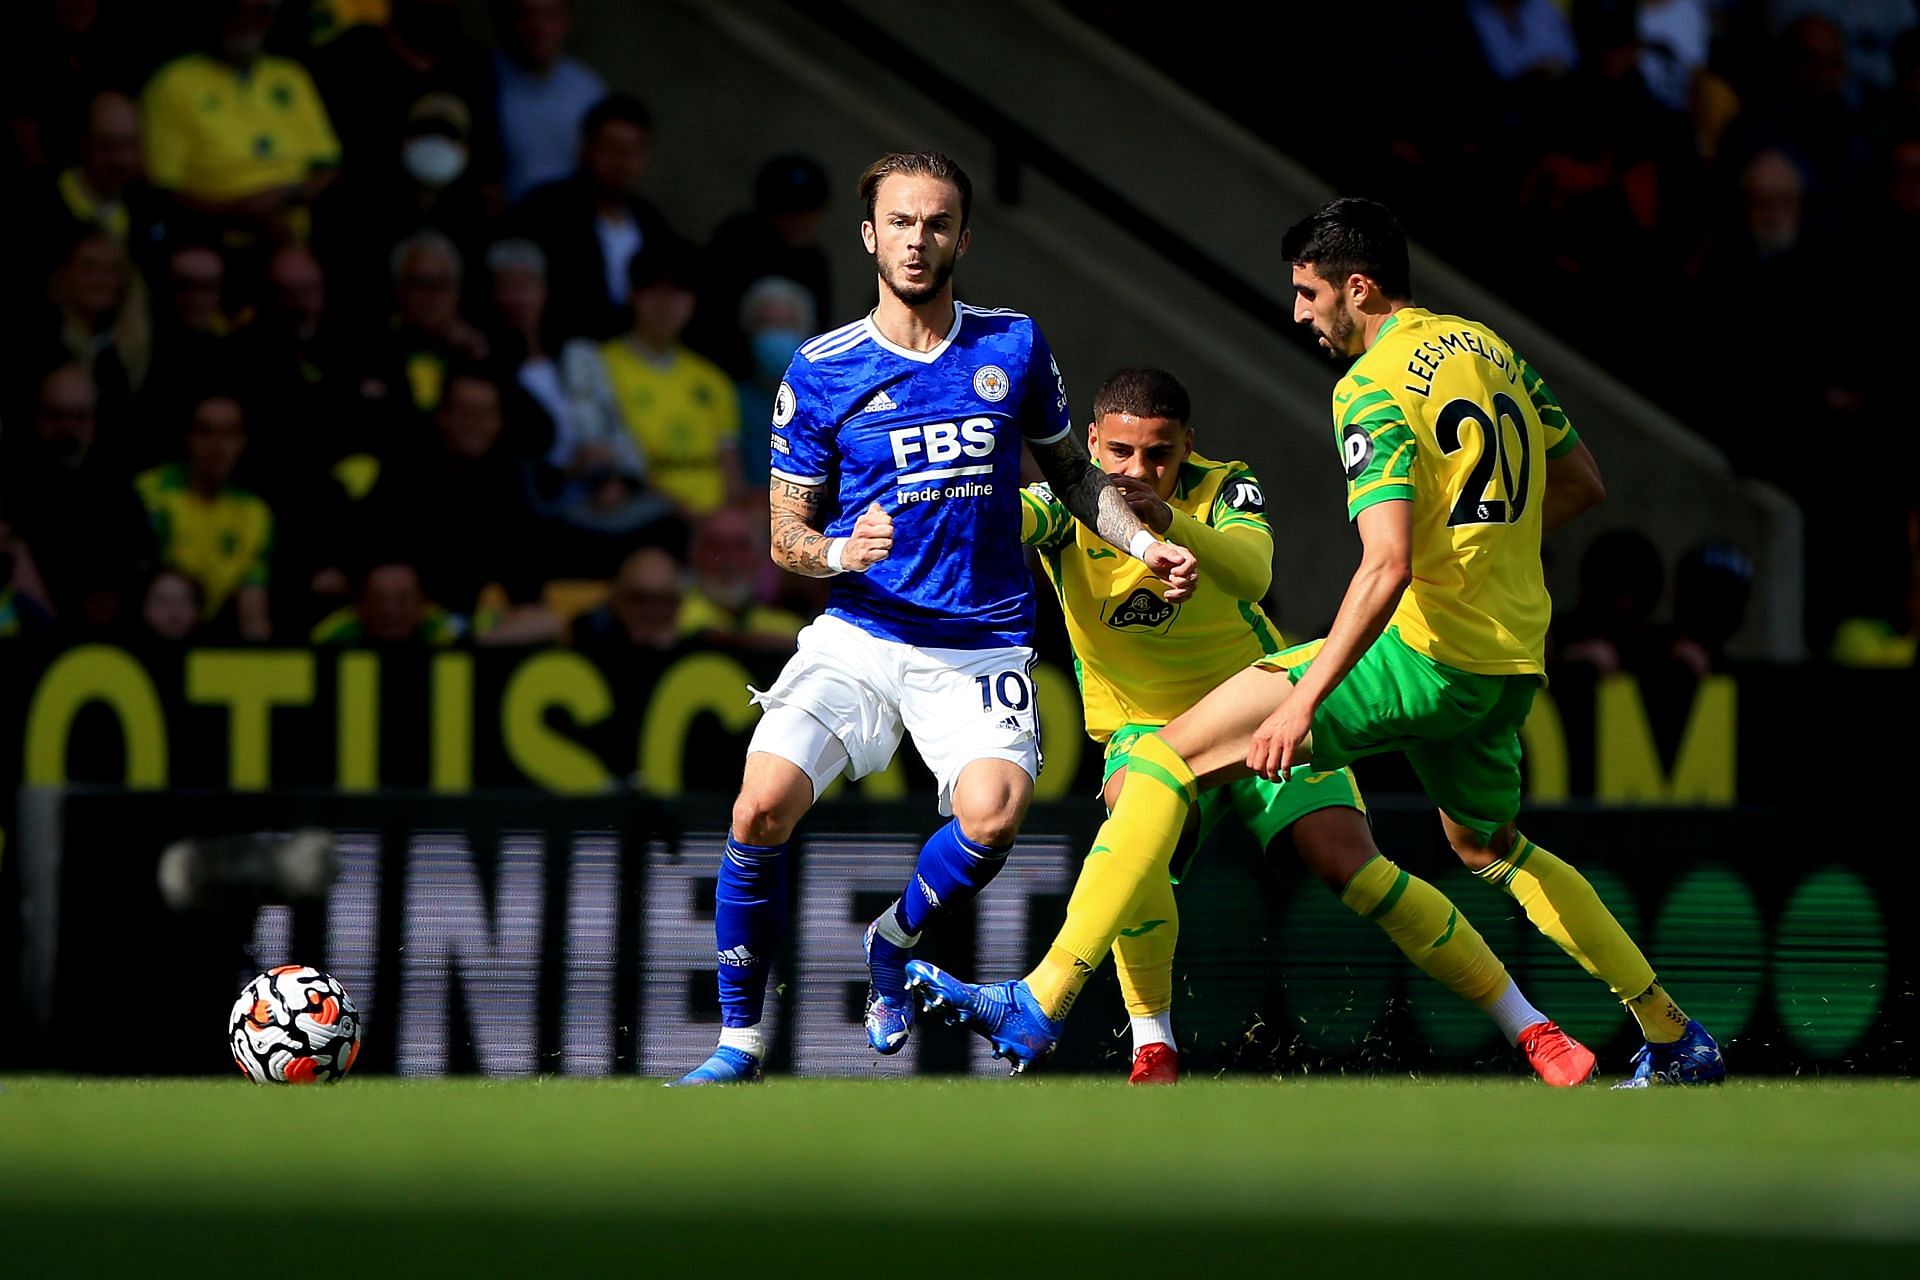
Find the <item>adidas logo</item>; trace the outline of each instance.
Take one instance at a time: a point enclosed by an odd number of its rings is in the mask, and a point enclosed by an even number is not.
[[[737,967],[749,967],[759,962],[757,957],[745,946],[736,946],[731,948],[717,952],[717,961],[721,964]]]
[[[875,412],[896,409],[897,405],[889,396],[883,388],[875,394],[867,403],[861,411],[863,413]]]
[[[1020,726],[1015,716],[1009,715],[1000,722],[1001,727],[1018,730]]]
[[[938,896],[922,877],[916,876],[915,883],[929,904],[937,910],[942,904]]]

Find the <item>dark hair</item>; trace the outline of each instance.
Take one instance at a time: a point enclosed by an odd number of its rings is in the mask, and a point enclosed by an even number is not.
[[[633,95],[616,92],[603,97],[590,108],[582,119],[579,136],[583,142],[591,142],[605,125],[612,122],[626,123],[651,134],[654,127],[653,117],[647,106]]]
[[[1406,236],[1399,222],[1385,205],[1363,198],[1340,198],[1328,203],[1288,229],[1282,241],[1282,255],[1291,265],[1307,267],[1331,283],[1342,284],[1352,274],[1368,276],[1388,299],[1407,300],[1412,298],[1411,277]]]
[[[1170,372],[1156,367],[1129,367],[1116,372],[1105,380],[1096,393],[1093,402],[1094,420],[1112,414],[1146,418],[1162,418],[1185,423],[1190,420],[1191,404],[1189,394],[1181,382]]]
[[[859,193],[869,222],[875,218],[877,193],[884,179],[895,174],[933,178],[951,183],[959,192],[961,203],[961,228],[965,229],[970,219],[972,184],[970,178],[953,160],[941,153],[930,151],[889,153],[869,165],[859,179]]]
[[[662,282],[672,282],[697,293],[701,283],[702,255],[698,247],[689,240],[670,232],[657,234],[649,238],[644,247],[631,258],[628,265],[629,288],[638,291]]]

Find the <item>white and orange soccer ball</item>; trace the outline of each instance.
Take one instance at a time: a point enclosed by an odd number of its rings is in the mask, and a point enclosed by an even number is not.
[[[229,1038],[233,1057],[243,1074],[256,1083],[308,1084],[337,1082],[350,1070],[360,1050],[360,1018],[342,986],[329,975],[307,966],[284,965],[259,975],[246,985],[229,1014]]]

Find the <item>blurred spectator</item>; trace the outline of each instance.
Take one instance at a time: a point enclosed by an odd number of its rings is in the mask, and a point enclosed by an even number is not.
[[[428,597],[453,611],[474,618],[474,634],[492,643],[537,643],[558,636],[559,620],[539,603],[542,585],[540,532],[533,512],[529,468],[502,445],[506,422],[501,386],[482,373],[460,367],[448,372],[430,438],[422,448],[382,468],[380,480],[369,500],[376,554],[399,552],[416,567]],[[479,609],[483,589],[498,584],[509,603],[498,618],[483,616]]]
[[[637,194],[650,163],[653,134],[652,114],[635,97],[616,93],[599,101],[582,121],[578,165],[572,176],[532,189],[513,213],[515,232],[536,242],[545,253],[549,269],[551,323],[559,334],[604,340],[621,331],[627,318],[630,263],[650,242],[666,233],[665,221],[653,205]]]
[[[1581,558],[1577,606],[1560,630],[1562,661],[1590,665],[1603,675],[1638,667],[1649,646],[1651,619],[1663,593],[1664,571],[1660,555],[1651,540],[1637,530],[1618,529],[1595,536]]]
[[[1652,95],[1666,108],[1678,112],[1689,110],[1696,76],[1707,66],[1711,37],[1711,20],[1705,0],[1640,0],[1636,7],[1636,30],[1639,48],[1638,69]]]
[[[644,462],[620,419],[600,349],[583,338],[567,340],[556,359],[547,353],[543,319],[547,296],[544,254],[529,240],[497,242],[488,252],[494,309],[504,329],[493,340],[503,366],[511,368],[520,388],[551,425],[551,442],[544,459],[553,483],[543,486],[545,513],[580,532],[621,537],[674,514],[672,503],[646,490]],[[620,554],[631,542],[618,547],[593,549],[578,542],[564,555],[580,573],[605,574],[606,554]]]
[[[439,407],[447,371],[452,364],[486,358],[489,351],[484,335],[462,317],[460,306],[464,267],[460,251],[444,234],[426,229],[410,236],[393,249],[389,262],[396,311],[384,339],[371,392],[430,415]]]
[[[761,603],[754,596],[761,566],[768,558],[764,523],[738,508],[723,507],[705,516],[695,528],[690,551],[692,580],[685,592],[677,623],[682,635],[717,644],[777,651],[790,650],[805,621],[790,613]]]
[[[47,185],[29,216],[33,244],[67,244],[83,232],[98,229],[115,238],[142,266],[157,248],[166,229],[160,198],[142,178],[139,112],[132,97],[113,89],[96,93],[86,105],[77,163],[63,170]]]
[[[1748,154],[1779,146],[1792,152],[1814,196],[1838,204],[1853,196],[1870,163],[1870,151],[1857,97],[1849,88],[1848,53],[1843,32],[1826,17],[1807,15],[1795,19],[1782,27],[1775,47],[1772,73],[1756,85],[1755,102],[1734,128]]]
[[[1908,668],[1916,665],[1916,654],[1920,649],[1920,504],[1914,503],[1911,492],[1900,520],[1905,544],[1897,560],[1873,554],[1878,548],[1866,548],[1877,569],[1884,569],[1885,583],[1896,588],[1887,592],[1878,584],[1859,594],[1857,607],[1874,610],[1843,619],[1836,629],[1829,652],[1833,661],[1845,666],[1871,668]],[[1897,596],[1888,608],[1879,609],[1881,595]]]
[[[103,3],[99,0],[18,0],[7,7],[7,39],[0,43],[0,100],[4,106],[11,155],[0,158],[0,175],[10,160],[29,170],[44,170],[69,161],[78,150],[78,135],[87,102],[103,89],[127,90],[137,86],[153,41],[140,39],[146,26],[164,30],[178,22],[167,6]]]
[[[222,0],[207,51],[187,54],[164,66],[147,84],[141,102],[145,166],[150,181],[172,194],[184,213],[205,219],[228,246],[306,238],[313,199],[333,181],[342,152],[319,94],[304,67],[295,61],[263,54],[265,40],[280,0]]]
[[[485,240],[487,215],[481,183],[470,164],[471,116],[465,104],[452,94],[435,91],[411,104],[396,153],[358,166],[324,200],[316,216],[315,249],[334,284],[336,309],[353,323],[373,323],[386,314],[391,301],[385,265],[393,248],[409,235],[428,228],[444,234],[467,259],[478,253]]]
[[[209,246],[182,240],[167,253],[156,287],[152,368],[141,389],[136,437],[129,442],[133,466],[144,469],[177,454],[178,437],[153,439],[155,424],[170,426],[186,419],[207,386],[224,378],[231,359],[225,340],[232,327],[223,303],[228,271],[220,252]]]
[[[314,627],[310,639],[315,644],[354,646],[385,646],[409,644],[440,646],[451,644],[465,633],[465,622],[429,600],[422,588],[419,574],[414,565],[403,561],[388,561],[372,565],[362,576],[356,602],[329,615]]]
[[[1845,47],[1847,72],[1855,97],[1888,89],[1895,75],[1893,50],[1899,36],[1915,27],[1916,15],[1913,0],[1771,0],[1768,7],[1772,20],[1789,24],[1794,20],[1811,14],[1825,19],[1840,33]]]
[[[155,572],[147,581],[139,618],[143,638],[177,644],[192,638],[201,627],[204,603],[199,584],[178,568],[164,567]]]
[[[769,480],[769,451],[764,439],[770,425],[774,397],[800,344],[817,331],[812,296],[796,282],[780,277],[765,277],[748,288],[740,302],[739,329],[746,336],[752,359],[749,373],[738,385],[743,444],[738,452],[744,487],[748,492],[765,488]]]
[[[232,483],[247,441],[242,405],[230,395],[218,394],[201,399],[192,409],[185,434],[183,462],[166,464],[141,474],[135,484],[150,521],[161,562],[190,576],[201,590],[203,619],[250,641],[267,641],[272,629],[267,586],[275,520],[264,500]]]
[[[52,606],[28,544],[13,528],[4,511],[0,511],[0,641],[43,633],[52,626]]]
[[[618,568],[606,603],[574,620],[569,639],[575,647],[594,650],[623,650],[637,648],[658,651],[669,650],[679,642],[682,595],[680,566],[667,551],[657,547],[644,547],[630,553]]]
[[[1676,569],[1674,592],[1674,619],[1663,654],[1657,655],[1701,677],[1725,668],[1727,645],[1745,624],[1754,580],[1754,567],[1750,558],[1735,544],[1725,539],[1712,539],[1691,547],[1682,557]]]
[[[596,71],[564,52],[573,17],[572,0],[500,0],[496,5],[496,27],[505,38],[494,58],[499,90],[498,110],[505,167],[504,182],[506,201],[514,203],[536,186],[565,178],[572,171],[581,122],[594,104],[606,97],[606,86]]]
[[[1498,79],[1509,81],[1528,77],[1551,78],[1565,73],[1577,65],[1578,53],[1564,10],[1550,0],[1468,0],[1467,9],[1488,67]]]
[[[743,491],[739,454],[740,418],[736,389],[717,366],[681,345],[680,337],[694,310],[699,282],[697,251],[679,238],[664,238],[633,260],[630,276],[632,327],[626,335],[606,343],[602,350],[617,407],[648,468],[649,481],[690,520],[739,498]]]
[[[791,155],[774,158],[761,168],[755,182],[753,208],[728,218],[714,234],[706,257],[711,271],[702,291],[701,306],[688,330],[687,345],[711,358],[737,380],[749,378],[755,369],[754,353],[740,321],[745,293],[756,282],[770,276],[791,280],[809,292],[813,317],[831,317],[831,265],[818,239],[830,191],[826,174],[816,162],[804,156]],[[810,321],[803,338],[814,334]]]
[[[85,370],[107,400],[109,418],[117,417],[148,374],[153,348],[152,322],[144,290],[121,245],[104,230],[87,230],[69,245],[50,277],[51,332],[34,371],[70,361]]]
[[[151,539],[143,509],[123,474],[102,462],[96,450],[96,391],[84,367],[69,364],[52,370],[39,383],[31,436],[15,444],[10,431],[8,456],[0,464],[0,482],[13,531],[31,545],[50,602],[63,628],[98,629],[112,625],[126,597],[152,561]]]
[[[355,26],[316,50],[313,60],[317,78],[344,144],[347,170],[382,169],[399,150],[411,107],[426,95],[440,91],[456,98],[468,109],[470,125],[469,165],[486,194],[490,212],[497,203],[500,161],[492,60],[488,50],[463,32],[458,0],[393,0],[390,22]]]

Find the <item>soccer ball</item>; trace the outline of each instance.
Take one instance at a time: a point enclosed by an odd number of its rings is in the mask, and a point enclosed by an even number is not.
[[[229,1039],[233,1059],[244,1075],[256,1083],[308,1084],[336,1082],[349,1071],[360,1050],[361,1029],[359,1016],[342,986],[330,976],[310,967],[286,964],[255,977],[242,991],[229,1016]]]

